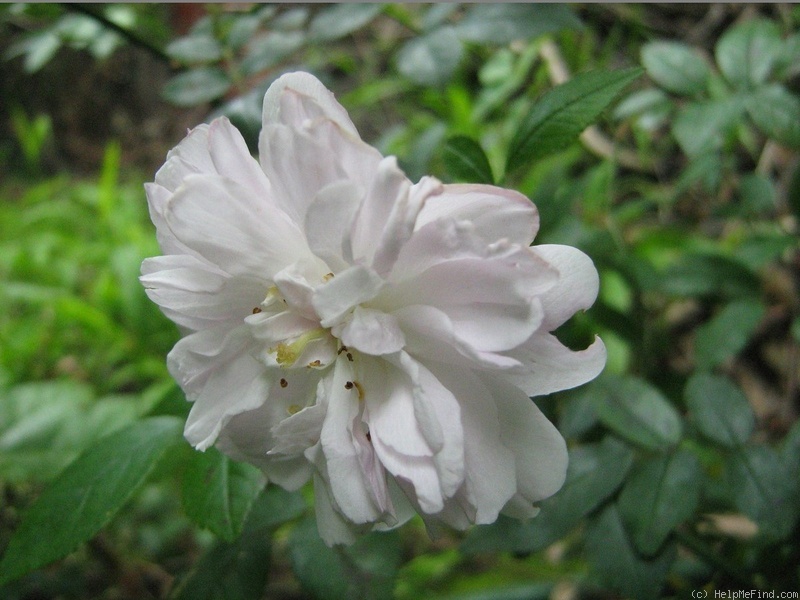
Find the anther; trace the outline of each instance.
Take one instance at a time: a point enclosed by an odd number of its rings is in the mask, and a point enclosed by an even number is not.
[[[348,360],[348,361],[353,362],[353,357],[352,353],[348,352],[347,351],[346,356]]]
[[[258,307],[254,307],[252,310],[252,314],[257,314],[262,312],[262,309]]]
[[[331,272],[330,272],[323,276],[323,280],[326,282],[333,278],[334,276],[335,275]]]
[[[354,385],[354,382],[350,381],[347,381],[344,386],[345,388],[345,389],[349,390],[353,389]]]
[[[287,412],[291,415],[293,415],[300,411],[302,407],[296,404],[292,404],[287,408]]]
[[[288,382],[285,378],[281,378],[279,383],[282,388],[286,388],[288,386]]]

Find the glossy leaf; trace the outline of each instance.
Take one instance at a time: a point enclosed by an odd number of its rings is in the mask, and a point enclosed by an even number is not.
[[[289,542],[290,559],[295,573],[305,588],[316,597],[333,600],[358,598],[378,600],[391,597],[395,579],[402,557],[399,537],[396,532],[374,533],[362,537],[349,547],[329,548],[319,537],[315,520],[310,518],[300,522],[293,530]]]
[[[566,29],[573,29],[581,27],[581,22],[567,5],[542,3],[530,4],[485,3],[472,5],[465,16],[458,24],[457,31],[460,38],[472,42],[502,44],[507,44],[516,40],[531,40],[542,35]]]
[[[480,144],[471,138],[464,136],[456,136],[447,139],[442,156],[447,170],[456,179],[464,182],[494,184],[494,179],[490,164]]]
[[[579,75],[567,82],[552,89],[536,102],[523,120],[510,144],[506,170],[511,172],[524,165],[564,149],[574,142],[582,131],[596,120],[599,115],[618,97],[625,88],[641,74],[642,69],[635,68],[623,70],[591,72]]]
[[[184,474],[183,487],[183,504],[187,515],[197,524],[210,530],[225,541],[231,541],[240,535],[245,519],[255,498],[259,495],[265,484],[264,476],[258,468],[248,464],[233,461],[215,449],[211,448],[203,452],[194,452]]]
[[[179,441],[182,424],[178,419],[167,417],[156,417],[137,422],[124,430],[104,438],[64,470],[30,507],[24,514],[0,564],[0,585],[65,556],[94,535],[112,519],[138,489],[161,459],[168,448]]]
[[[621,517],[631,535],[637,549],[644,555],[652,556],[660,549],[673,529],[693,514],[698,505],[703,479],[703,473],[699,462],[693,454],[682,449],[670,454],[647,458],[632,471],[619,497],[618,506]]]
[[[641,57],[642,63],[651,79],[665,89],[676,94],[689,95],[697,94],[705,89],[710,75],[710,69],[707,63],[698,51],[680,42],[657,41],[646,44],[641,51]]]
[[[658,389],[639,378],[608,376],[597,387],[601,391],[595,399],[595,408],[601,421],[619,436],[647,449],[654,450],[664,450],[679,443],[682,432],[682,424],[679,414]]]
[[[685,393],[686,401],[692,420],[703,435],[709,439],[728,448],[735,448],[744,444],[752,435],[755,425],[755,418],[752,408],[743,393],[726,377],[704,374],[697,374],[690,379],[686,386]]]
[[[791,477],[792,472],[782,460],[780,455],[771,448],[765,445],[742,447],[728,457],[726,472],[729,496],[736,508],[756,522],[759,527],[759,535],[768,540],[781,539],[789,534],[798,520],[800,509],[798,502],[797,478]]]
[[[418,84],[427,85],[443,85],[450,79],[461,61],[464,51],[463,46],[452,27],[444,26],[420,37],[412,38],[402,46],[397,55],[397,67],[401,74]]]
[[[721,147],[726,139],[732,134],[742,118],[745,108],[742,100],[735,97],[720,100],[692,103],[678,113],[673,123],[672,132],[684,152],[691,158],[699,156]]]
[[[758,128],[767,136],[787,146],[794,148],[800,148],[800,98],[790,92],[783,86],[776,84],[760,88],[747,98],[746,103],[748,113]]]
[[[761,19],[755,19],[730,28],[720,39],[715,46],[715,57],[720,70],[729,82],[742,89],[762,84],[767,79],[782,48],[780,32],[776,23]]]
[[[341,38],[365,26],[381,12],[383,8],[381,4],[375,3],[348,3],[344,4],[335,4],[322,10],[315,15],[309,26],[309,37],[316,41],[327,41]]]
[[[756,300],[745,299],[732,302],[726,306],[708,322],[697,328],[695,339],[697,367],[702,370],[707,370],[719,365],[742,350],[747,343],[756,327],[760,323],[765,312],[764,306]]]
[[[606,584],[626,597],[644,600],[661,597],[660,592],[668,572],[676,556],[675,546],[670,545],[657,556],[652,559],[645,559],[637,553],[626,533],[617,506],[611,505],[589,524],[586,534],[586,555],[593,569],[596,580]]]
[[[214,100],[223,96],[232,85],[226,73],[217,67],[204,67],[195,69],[176,75],[166,83],[162,91],[164,98],[173,104],[183,107],[195,106]]]
[[[219,42],[213,37],[209,35],[192,35],[176,39],[167,46],[165,50],[168,56],[173,59],[188,64],[217,61],[222,56],[222,52]]]

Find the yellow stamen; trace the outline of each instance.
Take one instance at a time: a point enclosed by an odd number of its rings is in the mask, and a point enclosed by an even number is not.
[[[302,411],[302,407],[296,404],[292,404],[287,408],[287,412],[291,415],[298,413],[301,409]]]
[[[315,340],[324,338],[326,334],[325,330],[318,328],[307,331],[289,344],[281,342],[276,348],[269,350],[276,352],[276,360],[280,366],[286,368],[290,367],[295,363],[309,343]]]

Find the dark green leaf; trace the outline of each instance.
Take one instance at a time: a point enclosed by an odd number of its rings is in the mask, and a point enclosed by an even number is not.
[[[402,46],[397,55],[397,67],[400,73],[409,79],[419,84],[436,86],[447,83],[457,68],[462,58],[464,49],[452,26],[445,26],[422,36],[411,39]]]
[[[165,99],[175,105],[185,107],[193,106],[205,103],[221,97],[227,92],[231,85],[229,78],[222,70],[216,67],[205,67],[192,70],[176,75],[165,84],[162,93]]]
[[[271,541],[271,529],[304,512],[305,504],[299,494],[287,492],[277,487],[268,487],[255,501],[245,523],[241,536],[234,542],[219,542],[206,553],[186,580],[181,583],[174,597],[180,600],[250,600],[261,597],[267,580]]]
[[[745,443],[752,434],[755,424],[755,419],[753,411],[745,396],[730,380],[725,377],[705,374],[697,374],[692,377],[687,384],[685,391],[686,402],[694,422],[702,434],[709,439],[729,448],[735,448]]]
[[[720,100],[690,104],[678,113],[673,123],[672,133],[683,150],[691,159],[720,148],[727,137],[731,135],[740,121],[745,109],[744,104],[741,99],[733,97]]]
[[[692,297],[703,296],[728,298],[751,297],[758,293],[760,282],[756,275],[739,262],[722,255],[691,253],[686,252],[675,264],[664,270],[661,285],[662,291],[671,295]]]
[[[467,182],[493,184],[494,180],[490,164],[480,144],[471,138],[464,136],[457,136],[447,139],[443,152],[443,160],[448,171],[455,179]]]
[[[571,450],[566,481],[561,490],[551,498],[540,503],[540,513],[532,520],[522,523],[516,519],[501,518],[495,524],[473,528],[462,546],[462,552],[473,553],[508,551],[518,553],[534,552],[547,547],[565,536],[579,523],[581,519],[599,506],[619,488],[633,461],[633,453],[630,447],[609,436],[601,443],[584,445]]]
[[[212,447],[204,452],[197,452],[193,454],[184,475],[183,488],[183,504],[187,515],[198,525],[208,529],[226,541],[231,541],[239,536],[245,519],[253,502],[265,485],[265,480],[260,470],[252,465],[234,462]]]
[[[775,210],[776,206],[776,192],[775,187],[772,181],[769,177],[755,173],[751,173],[743,176],[739,185],[738,194],[740,201],[738,205],[734,209],[735,214],[744,217],[749,216],[769,214]]]
[[[758,300],[744,299],[732,302],[726,306],[708,322],[697,328],[695,340],[696,352],[696,362],[699,369],[708,370],[723,363],[724,361],[740,352],[745,346],[764,315],[765,308]]]
[[[791,472],[778,453],[768,446],[760,445],[740,448],[728,457],[726,468],[729,495],[735,507],[754,520],[759,525],[759,535],[768,540],[782,539],[790,533],[798,519],[797,480],[790,476]]]
[[[760,88],[747,97],[746,104],[748,113],[758,128],[767,136],[781,143],[793,148],[800,148],[800,99],[778,83]]]
[[[506,172],[511,172],[528,163],[567,148],[619,95],[633,80],[640,76],[642,69],[636,68],[616,71],[601,71],[582,74],[548,92],[536,102],[521,124],[510,145]]]
[[[460,38],[467,41],[481,43],[507,44],[515,40],[531,40],[542,35],[566,29],[575,29],[581,27],[581,22],[568,5],[539,3],[531,4],[486,3],[473,5],[457,26],[457,33]]]
[[[347,3],[333,5],[317,13],[311,22],[309,28],[309,37],[315,41],[327,41],[341,38],[365,26],[381,12],[383,8],[381,4],[374,3]]]
[[[20,525],[11,540],[0,564],[0,585],[67,555],[105,526],[139,488],[170,446],[180,441],[181,421],[170,417],[155,417],[138,422],[126,429],[103,439],[64,470],[24,514]]]
[[[625,596],[641,600],[648,600],[661,597],[660,592],[667,574],[676,556],[676,549],[674,545],[669,545],[657,556],[649,560],[642,557],[636,552],[627,535],[617,508],[612,504],[588,525],[586,536],[586,554],[597,579]]]
[[[309,518],[295,526],[289,540],[290,557],[295,573],[305,588],[318,598],[333,600],[357,598],[367,600],[380,600],[391,597],[394,586],[394,580],[402,558],[402,550],[397,532],[372,533],[361,538],[349,547],[328,548],[318,535],[315,519]]]
[[[732,27],[716,42],[715,57],[721,71],[728,81],[737,87],[744,89],[756,86],[766,81],[781,50],[782,43],[778,26],[775,22],[762,19],[756,19]]]
[[[710,68],[700,53],[696,50],[680,42],[657,41],[646,44],[641,51],[641,60],[649,76],[659,85],[669,91],[678,94],[691,95],[699,93],[705,89],[710,75]]]
[[[680,440],[682,432],[682,424],[679,414],[659,391],[644,380],[632,377],[607,376],[598,382],[599,393],[595,399],[595,408],[601,421],[618,435],[644,448],[655,450],[664,450],[677,444]]]
[[[169,57],[177,61],[187,64],[191,64],[216,61],[221,58],[222,54],[221,48],[218,41],[210,35],[203,34],[187,36],[174,40],[167,46],[165,50]]]
[[[631,534],[636,547],[643,555],[652,556],[660,549],[673,528],[691,516],[698,505],[703,478],[703,473],[698,460],[694,455],[684,450],[678,450],[674,453],[652,457],[644,461],[633,470],[620,495],[618,504],[620,515]]]

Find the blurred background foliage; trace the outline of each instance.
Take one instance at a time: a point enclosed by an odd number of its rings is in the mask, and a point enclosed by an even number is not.
[[[0,422],[0,595],[10,600],[107,598],[275,599],[368,598],[479,600],[690,597],[691,590],[800,589],[800,426],[798,422],[800,346],[800,34],[800,9],[794,5],[244,4],[8,4],[0,6]],[[582,348],[598,332],[610,350],[607,371],[591,385],[536,400],[568,439],[571,457],[567,483],[529,524],[506,519],[460,534],[444,530],[431,540],[420,521],[386,534],[372,534],[346,550],[330,550],[318,540],[309,493],[291,494],[264,484],[249,466],[233,464],[216,452],[194,453],[181,438],[177,418],[189,410],[163,363],[179,333],[146,298],[137,279],[141,258],[159,254],[142,187],[188,127],[224,113],[256,144],[263,92],[283,71],[309,69],[335,91],[367,141],[397,158],[413,180],[428,172],[446,181],[488,181],[519,189],[538,205],[543,226],[536,241],[576,245],[593,257],[602,277],[598,303],[557,332],[565,342]],[[564,144],[544,145],[532,134],[543,94],[577,75],[638,67],[645,70],[583,135]],[[84,533],[63,533],[77,516],[58,512],[68,482],[102,467],[108,456],[129,457],[96,485],[109,487],[106,505],[80,509]],[[25,536],[47,524],[54,534],[37,545]]]

